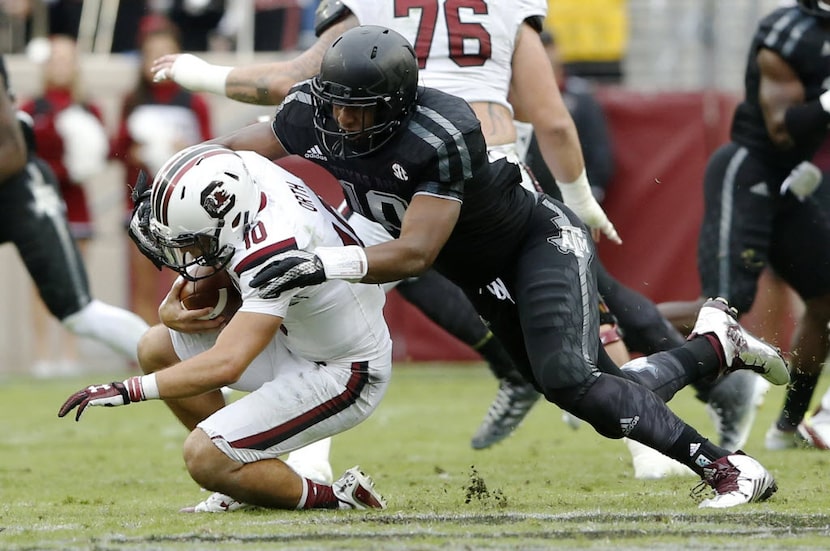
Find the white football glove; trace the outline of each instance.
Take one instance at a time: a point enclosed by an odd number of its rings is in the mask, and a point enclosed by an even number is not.
[[[823,175],[820,169],[816,166],[808,161],[803,161],[792,170],[780,187],[780,195],[785,195],[789,190],[798,200],[803,202],[806,198],[813,194],[822,182]]]
[[[193,91],[199,91],[208,92],[219,95],[225,95],[225,85],[228,75],[234,67],[213,65],[192,54],[180,54],[169,69],[165,68],[156,72],[153,80],[157,82],[170,79],[183,87]]]
[[[623,243],[614,226],[592,194],[585,170],[583,171],[577,180],[571,183],[558,183],[565,205],[575,212],[586,225],[593,229],[598,229],[611,241],[618,244]]]

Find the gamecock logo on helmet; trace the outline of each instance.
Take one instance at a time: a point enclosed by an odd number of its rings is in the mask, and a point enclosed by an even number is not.
[[[223,181],[215,180],[208,185],[203,191],[201,195],[202,205],[205,211],[213,218],[221,219],[234,207],[235,201],[235,196],[222,189]]]

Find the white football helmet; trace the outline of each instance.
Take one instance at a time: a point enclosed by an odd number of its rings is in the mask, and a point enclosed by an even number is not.
[[[244,235],[252,225],[261,204],[261,193],[256,183],[248,172],[242,158],[230,149],[215,145],[197,145],[183,150],[169,159],[158,172],[152,185],[151,198],[150,231],[160,250],[163,263],[189,280],[203,279],[224,268],[231,259],[236,245],[242,241]],[[195,265],[213,267],[213,271],[203,271],[198,277],[188,270]]]

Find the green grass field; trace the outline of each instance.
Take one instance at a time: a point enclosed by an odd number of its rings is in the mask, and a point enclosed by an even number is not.
[[[627,450],[621,442],[603,439],[586,426],[575,432],[562,422],[559,408],[541,401],[513,437],[490,450],[472,451],[468,442],[494,394],[496,385],[482,364],[454,365],[396,365],[391,389],[372,419],[333,440],[332,461],[336,473],[359,463],[388,500],[388,510],[307,512],[252,510],[216,515],[186,515],[176,511],[205,497],[184,469],[180,450],[185,433],[160,401],[110,409],[90,408],[79,423],[55,415],[68,394],[85,385],[123,378],[124,374],[45,381],[14,377],[0,380],[0,549],[356,549],[367,550],[608,548],[621,549],[830,549],[830,454],[813,450],[769,452],[763,449],[763,435],[781,404],[782,389],[771,389],[745,450],[763,462],[776,476],[780,490],[768,502],[722,511],[700,510],[688,494],[697,481],[691,477],[651,481],[634,480]],[[672,407],[705,434],[712,435],[711,421],[689,391],[674,399]]]

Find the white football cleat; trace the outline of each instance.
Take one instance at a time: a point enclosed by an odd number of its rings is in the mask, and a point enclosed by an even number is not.
[[[205,500],[194,506],[182,508],[179,512],[190,513],[220,513],[236,511],[250,506],[222,493],[215,492]]]
[[[706,301],[700,309],[697,321],[689,337],[711,333],[718,339],[724,352],[726,367],[724,374],[740,369],[749,369],[758,373],[771,383],[778,386],[787,384],[790,379],[789,369],[779,349],[770,345],[754,336],[737,322],[737,313],[724,299],[720,297]]]
[[[821,450],[830,450],[830,411],[820,408],[810,416],[805,417],[799,425],[797,430],[800,436],[804,438],[809,445]]]
[[[627,438],[623,438],[631,454],[635,478],[642,480],[653,480],[676,476],[697,476],[691,469],[679,462],[639,442]]]
[[[765,440],[764,442],[766,450],[777,451],[802,447],[806,447],[810,444],[804,438],[798,430],[792,430],[786,431],[779,428],[774,421],[765,435]]]
[[[756,460],[739,452],[719,459],[704,468],[704,477],[699,485],[693,489],[693,495],[697,495],[706,484],[715,491],[715,496],[704,500],[699,504],[699,508],[727,508],[753,502],[764,501],[777,491],[777,485],[772,475]]]
[[[371,478],[366,475],[360,470],[358,465],[344,472],[343,476],[332,484],[333,493],[340,502],[340,509],[366,509],[373,508],[382,509],[386,508],[386,500],[374,489],[374,483]]]

